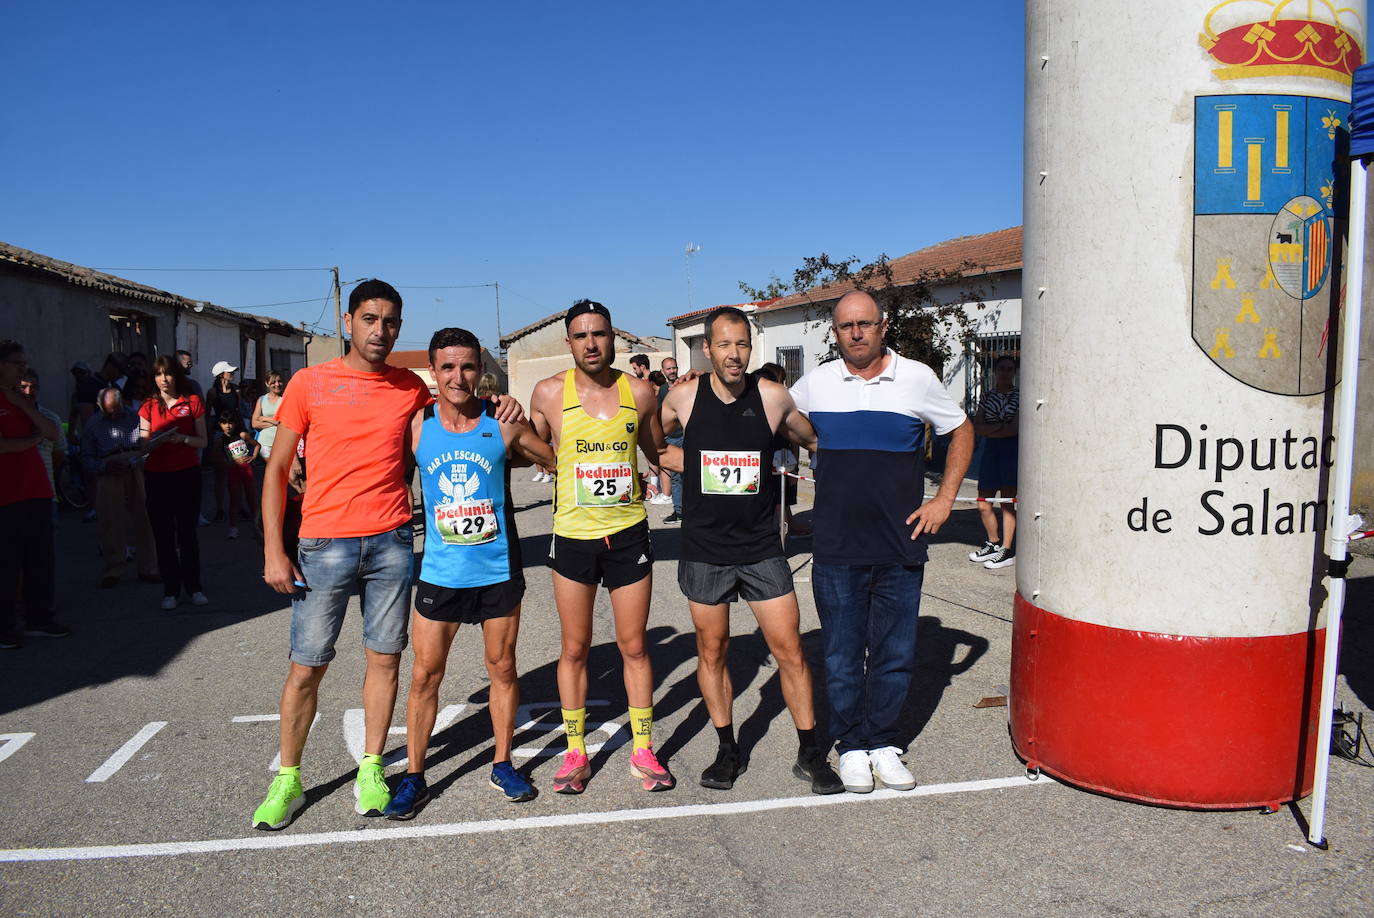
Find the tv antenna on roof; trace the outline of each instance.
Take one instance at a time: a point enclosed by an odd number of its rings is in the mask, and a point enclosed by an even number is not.
[[[692,300],[691,283],[691,274],[690,270],[691,256],[695,254],[701,250],[701,246],[690,242],[684,248],[685,265],[687,289],[688,312],[694,311]]]

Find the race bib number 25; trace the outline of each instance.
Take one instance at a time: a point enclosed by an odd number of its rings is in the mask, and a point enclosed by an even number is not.
[[[579,463],[575,465],[575,505],[581,507],[604,507],[630,503],[633,499],[633,486],[634,470],[630,462],[616,463]]]
[[[762,463],[758,452],[739,452],[715,450],[701,450],[701,493],[713,495],[751,495],[759,493]]]

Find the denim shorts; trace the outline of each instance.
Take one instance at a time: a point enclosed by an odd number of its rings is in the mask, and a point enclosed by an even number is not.
[[[308,588],[293,598],[290,660],[306,666],[322,666],[335,658],[334,646],[341,629],[350,598],[355,591],[359,594],[363,621],[363,644],[366,649],[385,654],[398,654],[407,646],[407,630],[414,562],[412,525],[407,523],[395,529],[371,536],[334,538],[300,538],[298,562]]]

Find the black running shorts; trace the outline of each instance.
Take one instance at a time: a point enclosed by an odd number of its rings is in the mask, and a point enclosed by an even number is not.
[[[549,557],[549,566],[556,572],[569,580],[590,584],[602,583],[608,590],[636,583],[651,573],[654,558],[647,519],[609,536],[588,540],[568,538],[555,534],[552,540]]]
[[[421,580],[416,582],[415,607],[418,614],[432,621],[478,624],[487,620],[511,615],[521,603],[525,590],[525,582],[522,575],[500,583],[478,587],[450,588],[434,585]]]

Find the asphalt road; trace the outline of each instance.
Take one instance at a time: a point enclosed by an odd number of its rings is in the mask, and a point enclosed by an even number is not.
[[[356,817],[350,787],[360,734],[361,626],[355,615],[346,624],[304,758],[309,805],[283,833],[254,833],[248,821],[272,777],[277,700],[286,663],[290,608],[261,585],[259,543],[226,541],[222,525],[201,530],[211,607],[159,612],[160,587],[131,583],[99,591],[94,527],[65,512],[59,531],[61,617],[77,634],[0,653],[0,778],[8,804],[0,841],[0,915],[501,915],[530,913],[836,915],[1368,915],[1374,911],[1374,771],[1337,758],[1332,765],[1326,853],[1308,846],[1300,812],[1189,812],[1124,803],[1042,779],[1031,783],[1010,748],[1004,707],[974,708],[1008,684],[1013,568],[990,572],[965,560],[982,535],[974,510],[958,510],[932,546],[919,638],[920,673],[904,713],[918,790],[817,798],[789,773],[797,741],[780,696],[777,674],[745,606],[735,610],[732,659],[737,725],[751,762],[732,792],[706,791],[696,779],[715,754],[715,739],[697,695],[692,627],[675,579],[676,527],[662,524],[665,508],[650,508],[657,555],[651,631],[656,678],[656,745],[680,781],[672,792],[648,795],[628,776],[624,695],[605,594],[598,600],[589,720],[596,776],[580,798],[549,793],[560,740],[554,674],[559,632],[545,569],[551,486],[521,481],[514,486],[529,578],[519,649],[523,712],[516,761],[545,793],[529,804],[507,804],[486,782],[491,753],[479,643],[474,629],[459,631],[427,773],[437,796],[411,824]],[[1354,565],[1339,699],[1364,712],[1374,701],[1374,561],[1361,558]],[[810,593],[807,542],[791,542],[808,656],[819,669],[819,630]],[[402,772],[405,674],[389,773]]]

